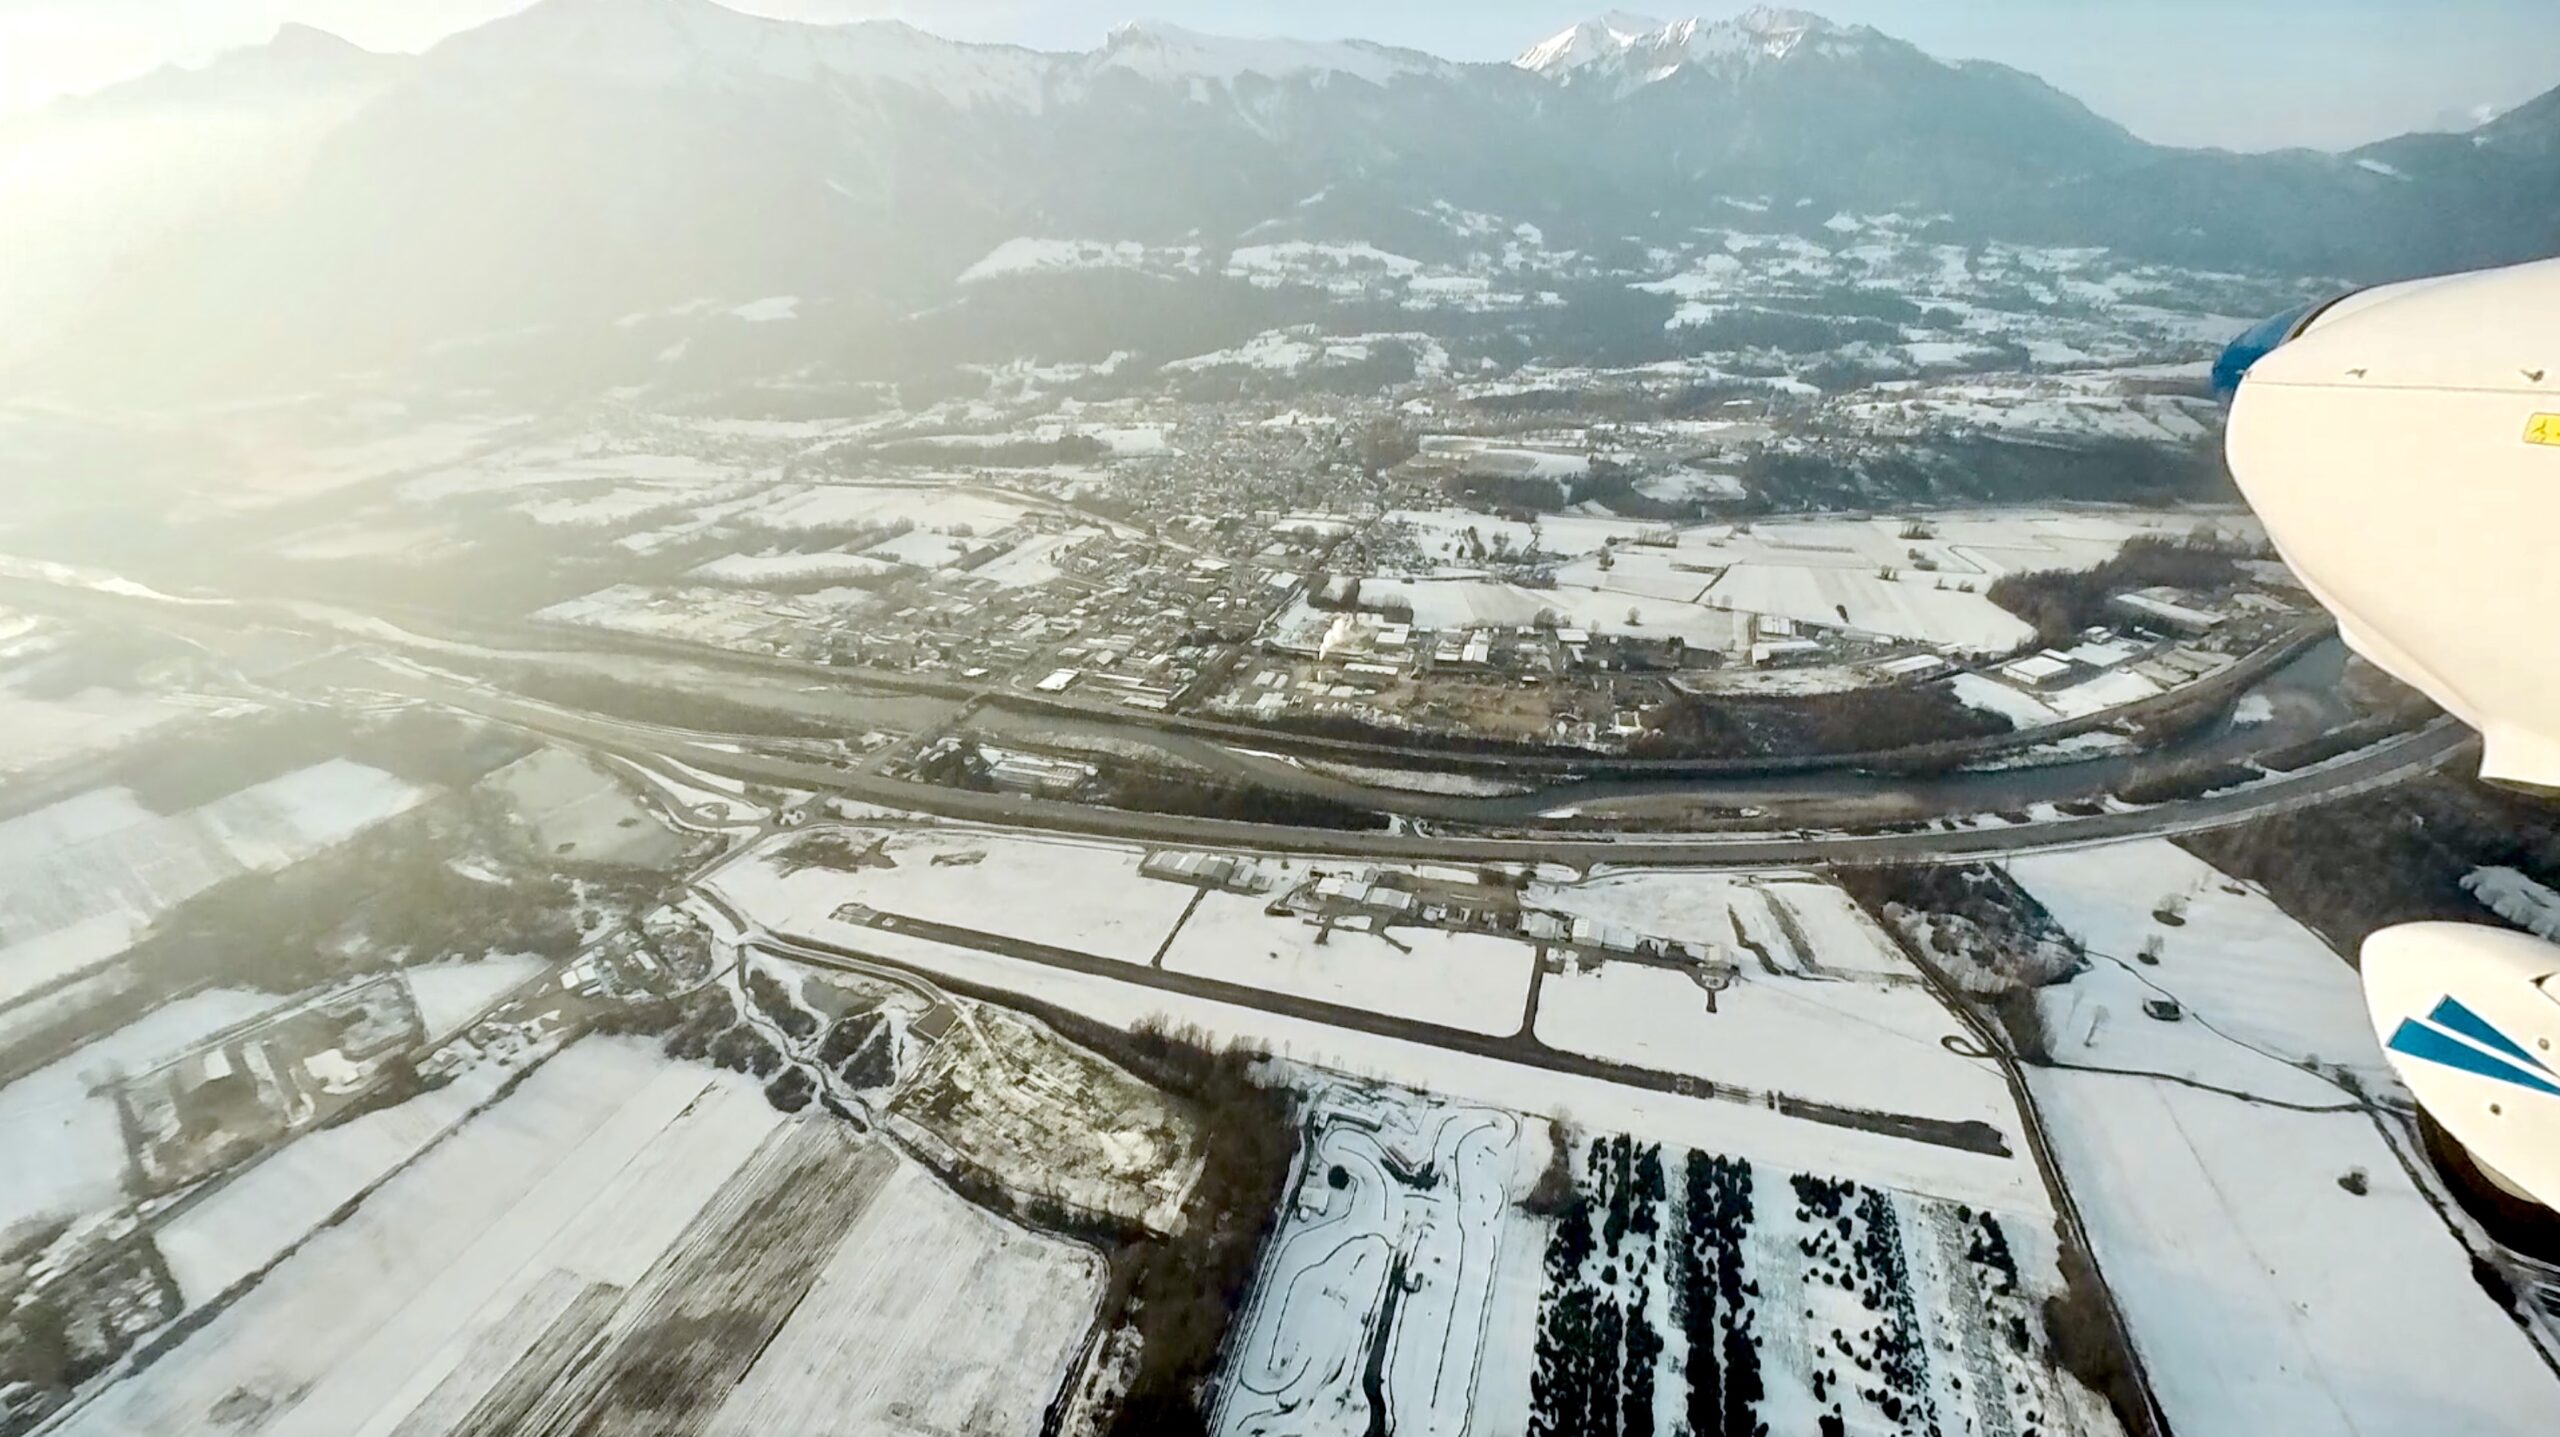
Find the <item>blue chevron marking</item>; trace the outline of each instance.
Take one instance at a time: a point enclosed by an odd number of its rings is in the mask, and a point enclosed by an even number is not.
[[[2386,1046],[2402,1054],[2550,1096],[2560,1096],[2560,1084],[2465,1043],[2447,1033],[2414,1020],[2404,1019]]]

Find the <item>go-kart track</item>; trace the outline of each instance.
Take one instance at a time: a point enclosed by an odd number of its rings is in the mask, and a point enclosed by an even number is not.
[[[1533,1321],[1537,1296],[1534,1252],[1525,1264],[1509,1247],[1535,1240],[1520,1230],[1509,1201],[1524,1154],[1522,1119],[1501,1111],[1396,1102],[1374,1092],[1339,1086],[1311,1105],[1282,1227],[1237,1324],[1242,1336],[1211,1429],[1223,1437],[1311,1437],[1360,1428],[1372,1411],[1394,1411],[1397,1432],[1415,1437],[1461,1437],[1470,1430],[1491,1430],[1477,1404],[1488,1330],[1503,1317]]]

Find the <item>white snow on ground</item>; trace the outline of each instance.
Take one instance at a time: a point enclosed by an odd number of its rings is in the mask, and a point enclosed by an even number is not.
[[[496,1095],[512,1070],[505,1064],[491,1061],[474,1065],[451,1082],[398,1105],[299,1136],[159,1227],[156,1240],[188,1310],[198,1309],[278,1257],[325,1222],[334,1211],[413,1158]]]
[[[690,577],[704,582],[753,588],[776,583],[800,583],[869,577],[894,571],[895,565],[880,559],[839,552],[811,553],[770,552],[759,554],[732,554],[705,564],[692,571]]]
[[[2164,691],[2161,686],[2139,673],[2129,670],[2117,670],[2096,676],[2081,683],[2046,694],[2044,700],[2064,718],[2083,717],[2159,695]]]
[[[614,528],[686,512],[701,501],[700,490],[681,486],[625,485],[600,494],[566,497],[535,498],[517,506],[517,511],[535,523],[547,527],[588,528]]]
[[[334,760],[244,789],[175,816],[154,814],[124,789],[99,789],[0,824],[0,1004],[92,968],[130,948],[155,917],[226,879],[245,872],[275,870],[317,854],[424,801],[425,793],[379,770]]]
[[[2274,716],[2274,707],[2272,699],[2263,693],[2251,693],[2240,699],[2234,706],[2231,717],[2232,724],[2237,727],[2255,727],[2271,721]]]
[[[1424,268],[1419,261],[1385,251],[1365,242],[1333,243],[1292,241],[1275,244],[1242,247],[1231,251],[1226,265],[1229,274],[1264,277],[1297,276],[1343,272],[1409,276]]]
[[[963,526],[984,537],[1018,523],[1028,511],[1018,504],[955,487],[926,485],[849,485],[777,486],[763,502],[741,516],[744,522],[765,529],[787,531],[871,525],[886,527],[905,522],[921,530],[946,532]]]
[[[2122,735],[2103,731],[2096,731],[2072,735],[1967,766],[1967,772],[1991,772],[2051,766],[2134,752],[2137,747],[2135,741]]]
[[[957,282],[966,285],[1004,277],[1103,269],[1153,269],[1196,270],[1202,256],[1198,247],[1152,247],[1135,241],[1023,238],[1008,240],[960,274]]]
[[[2270,1432],[2485,1434],[2560,1428],[2560,1388],[2513,1324],[2471,1279],[2469,1259],[2351,1091],[2294,1065],[2350,1068],[2360,1091],[2389,1097],[2399,1090],[2384,1068],[2350,968],[2261,895],[2162,840],[2016,860],[2011,873],[2093,950],[2091,970],[2040,995],[2057,1065],[2027,1069],[2061,1168],[2089,1223],[2101,1268],[2124,1309],[2171,1423],[2180,1434],[2241,1437]],[[2186,1011],[2177,1023],[2144,1016],[2142,1000],[2172,994]],[[2370,1191],[2359,1197],[2338,1182],[2359,1169]],[[2212,1091],[2142,1074],[2166,1074],[2225,1090]],[[2256,1103],[2259,1098],[2332,1111],[2299,1111]],[[2157,939],[2157,964],[2133,957]]]
[[[1491,1321],[1497,1308],[1534,1315],[1538,1299],[1536,1263],[1505,1262],[1512,1245],[1540,1246],[1538,1224],[1519,1215],[1512,1199],[1532,1182],[1545,1145],[1518,1115],[1489,1109],[1441,1106],[1411,1095],[1335,1083],[1317,1088],[1301,1121],[1308,1138],[1293,1169],[1290,1196],[1238,1324],[1212,1426],[1230,1437],[1328,1436],[1369,1430],[1370,1403],[1363,1384],[1371,1348],[1393,1301],[1384,1377],[1398,1434],[1446,1437],[1496,1429],[1477,1408],[1489,1366],[1514,1361],[1522,1352],[1488,1339],[1526,1337]],[[1390,1283],[1400,1272],[1405,1285],[1390,1296]]]
[[[84,1046],[52,1064],[0,1088],[0,1145],[10,1156],[0,1167],[0,1233],[46,1215],[70,1216],[102,1209],[118,1201],[128,1161],[117,1105],[98,1085],[161,1063],[212,1034],[272,1009],[281,1001],[269,995],[215,989],[171,1003]]]
[[[1746,969],[1708,1012],[1707,995],[1687,973],[1622,961],[1546,977],[1536,1030],[1541,1040],[1562,1050],[1689,1075],[1764,1093],[1783,1093],[1837,1105],[1957,1122],[1978,1120],[2002,1131],[2015,1152],[2025,1152],[2021,1126],[1996,1064],[1956,1056],[1942,1042],[1965,1031],[1925,990],[1775,977]]]
[[[395,1428],[457,1367],[492,1359],[484,1344],[537,1335],[506,1327],[520,1304],[539,1304],[550,1290],[636,1282],[782,1119],[751,1080],[667,1060],[645,1043],[595,1038],[575,1045],[365,1201],[348,1220],[321,1231],[242,1299],[146,1369],[111,1387],[62,1426],[67,1434],[208,1431],[220,1403],[244,1390],[269,1403],[261,1431],[272,1437],[322,1437]],[[493,1358],[502,1366],[520,1347],[502,1346]]]
[[[1141,877],[1139,851],[1095,843],[954,831],[844,831],[857,848],[879,841],[895,867],[871,867],[848,873],[816,868],[784,876],[760,859],[724,868],[715,882],[722,891],[758,912],[771,905],[824,918],[846,904],[861,903],[882,912],[1143,965],[1151,960],[1196,890],[1184,884]]]
[[[1806,969],[1818,975],[1857,975],[1881,978],[1897,986],[1911,987],[1919,978],[1916,968],[1897,942],[1875,924],[1846,891],[1826,881],[1772,881],[1757,885],[1763,899],[1780,906],[1806,942]]]
[[[1487,468],[1529,477],[1574,478],[1588,474],[1592,455],[1579,447],[1548,448],[1461,435],[1429,435],[1419,441],[1423,455],[1466,461]]]
[[[1103,1261],[1089,1249],[1014,1227],[963,1199],[912,1162],[901,1162],[835,1250],[816,1282],[704,1430],[707,1437],[931,1437],[960,1432],[1025,1433],[1039,1431],[1045,1407],[1079,1348],[1103,1295]]]
[[[409,968],[403,971],[419,1010],[425,1032],[432,1041],[458,1031],[502,997],[552,968],[548,961],[533,955],[494,955],[477,961],[440,963]]]
[[[1166,951],[1165,969],[1493,1035],[1511,1034],[1522,1027],[1534,958],[1532,946],[1509,938],[1420,928],[1395,928],[1383,936],[1337,927],[1319,944],[1319,928],[1301,918],[1272,918],[1263,913],[1269,898],[1215,892],[1206,894]]]
[[[766,810],[744,798],[744,785],[661,757],[648,765],[626,764],[620,770],[634,775],[658,792],[681,817],[698,823],[721,825],[754,825],[768,816]]]
[[[877,604],[877,597],[859,589],[831,589],[787,597],[759,592],[710,587],[653,588],[629,584],[618,584],[537,610],[533,618],[541,622],[583,626],[677,639],[719,647],[776,646],[775,633],[795,623],[832,622]]]
[[[1425,561],[1418,574],[1481,583],[1481,570],[1469,567],[1471,537],[1489,547],[1500,537],[1515,554],[1535,549],[1557,557],[1558,589],[1533,591],[1550,609],[1571,610],[1585,624],[1621,629],[1628,599],[1729,611],[1727,625],[1753,612],[1987,653],[2007,652],[2033,637],[2028,627],[1980,593],[1994,577],[2023,569],[2088,568],[2115,554],[2132,535],[2189,532],[2196,522],[2063,514],[2039,510],[1992,510],[1930,516],[1922,537],[1907,537],[1914,525],[1895,519],[1840,518],[1764,522],[1746,531],[1723,525],[1665,526],[1589,516],[1548,516],[1534,526],[1460,510],[1394,512],[1389,521],[1410,525]],[[1535,443],[1437,435],[1424,443],[1488,466],[1561,477],[1588,466],[1583,439],[1562,435]],[[1537,608],[1523,594],[1471,600],[1464,589],[1440,597],[1434,611],[1458,622],[1527,623]],[[1655,608],[1640,608],[1641,628],[1672,628],[1680,622]],[[1613,540],[1607,568],[1599,560]],[[1914,550],[1935,569],[1919,567]]]
[[[2031,728],[2056,721],[2058,716],[2051,707],[2035,696],[1984,673],[1968,672],[1957,676],[1950,684],[1951,691],[1963,704],[2007,717],[2018,728]]]
[[[1937,579],[1917,573],[1889,581],[1870,571],[1823,567],[1779,567],[1754,563],[1733,565],[1707,592],[1706,602],[1722,607],[1780,616],[1824,628],[1846,628],[1921,641],[1983,654],[2008,652],[2034,637],[2034,629],[1981,594],[1936,587]]]
[[[1089,535],[1082,533],[1034,535],[1001,556],[971,571],[973,577],[1007,587],[1039,587],[1053,582],[1064,575],[1056,561],[1059,556],[1085,542]]]
[[[30,772],[118,748],[173,721],[210,711],[212,706],[158,695],[97,688],[61,697],[31,698],[12,683],[0,682],[0,734],[8,735],[9,742],[0,752],[0,777]]]
[[[2351,967],[2260,892],[2229,878],[2165,839],[2013,859],[2008,870],[2092,954],[2093,966],[2078,979],[2040,992],[2058,1059],[2171,1073],[2309,1102],[2341,1101],[2336,1089],[2281,1065],[2301,1062],[2353,1069],[2376,1094],[2395,1091]],[[2182,1023],[2162,1023],[2143,1016],[2141,999],[2172,994],[2190,1014]],[[2156,940],[2159,963],[2145,965],[2138,956]],[[2162,910],[2183,921],[2162,922]]]
[[[853,947],[954,979],[1038,999],[1123,1028],[1151,1019],[1194,1026],[1216,1039],[1252,1042],[1282,1058],[1380,1079],[1452,1099],[1520,1112],[1553,1115],[1593,1131],[1630,1132],[1806,1171],[1854,1171],[1882,1184],[2012,1213],[2043,1214],[2050,1210],[2031,1161],[1997,1157],[1787,1117],[1763,1107],[1657,1091],[1523,1065],[1026,962],[833,920],[828,888],[773,881],[755,864],[727,867],[714,881],[751,919],[784,936],[802,935]]]
[[[2553,941],[2560,941],[2560,894],[2515,869],[2504,867],[2483,867],[2472,870],[2462,881],[2462,886],[2485,907],[2516,927]]]
[[[1447,374],[1450,362],[1444,344],[1428,334],[1401,332],[1344,336],[1325,335],[1310,327],[1267,331],[1238,346],[1178,360],[1165,366],[1166,371],[1177,373],[1229,368],[1245,368],[1292,375],[1315,367],[1366,363],[1387,347],[1410,354],[1416,374]]]
[[[1409,604],[1415,628],[1449,632],[1474,627],[1528,627],[1542,611],[1557,614],[1566,624],[1597,632],[1680,637],[1693,646],[1721,650],[1734,648],[1738,621],[1736,615],[1688,603],[1619,592],[1566,587],[1535,589],[1483,579],[1368,579],[1362,583],[1363,602]]]
[[[2560,1388],[2517,1326],[2472,1280],[2469,1260],[2363,1113],[2299,1114],[2153,1080],[2034,1069],[2029,1072],[2064,1174],[2090,1225],[2100,1267],[2123,1308],[2170,1423],[2182,1437],[2258,1437],[2275,1432],[2464,1437],[2560,1430]],[[2359,1198],[2337,1182],[2353,1169],[2365,1171],[2371,1192]]]

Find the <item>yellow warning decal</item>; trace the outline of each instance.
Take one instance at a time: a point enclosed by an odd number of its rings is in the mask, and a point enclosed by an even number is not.
[[[2530,418],[2525,434],[2525,442],[2529,444],[2560,447],[2560,413],[2537,413]]]

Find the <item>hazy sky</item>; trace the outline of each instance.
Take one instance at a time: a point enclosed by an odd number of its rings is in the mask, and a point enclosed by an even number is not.
[[[2483,105],[2506,107],[2560,83],[2553,0],[1827,0],[1809,7],[1844,22],[1868,22],[1944,56],[1993,58],[2037,73],[2150,138],[2172,143],[2264,148],[2300,143],[2339,147],[2439,123]],[[1548,0],[731,0],[733,7],[809,20],[891,15],[956,38],[1006,40],[1052,49],[1086,49],[1134,12],[1220,33],[1367,37],[1465,59],[1501,59],[1603,7]],[[281,20],[303,20],[376,49],[420,49],[449,32],[522,7],[527,0],[0,0],[0,114],[98,86],[168,61],[194,62],[225,48],[262,41]],[[1722,14],[1741,7],[1727,3],[1697,13]]]

